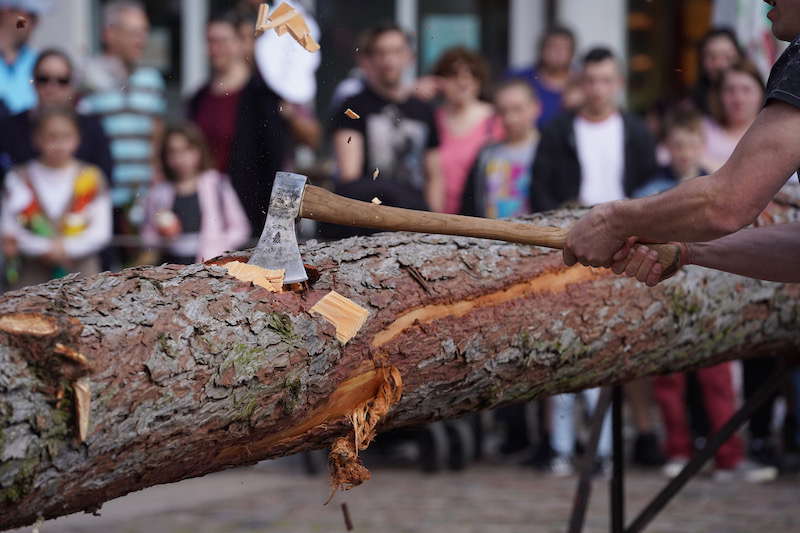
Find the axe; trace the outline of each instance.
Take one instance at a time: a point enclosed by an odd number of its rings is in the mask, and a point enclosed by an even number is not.
[[[300,217],[328,223],[391,231],[404,231],[484,238],[557,249],[563,249],[569,229],[540,226],[519,222],[420,211],[373,204],[343,197],[319,187],[306,184],[306,176],[285,172],[278,172],[274,182],[265,225],[261,237],[248,263],[265,268],[285,270],[284,283],[296,283],[308,280],[300,254],[295,231],[295,219]],[[648,244],[650,248],[657,252],[666,278],[676,271],[679,263],[680,251],[676,245]]]

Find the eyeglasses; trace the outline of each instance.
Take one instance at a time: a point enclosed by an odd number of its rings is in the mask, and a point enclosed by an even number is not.
[[[36,85],[46,85],[52,83],[57,84],[62,87],[65,87],[69,85],[71,81],[70,77],[49,76],[45,75],[38,75],[34,78]]]

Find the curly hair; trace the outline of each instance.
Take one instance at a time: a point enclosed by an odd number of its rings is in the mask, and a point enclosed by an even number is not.
[[[432,72],[435,76],[444,77],[455,75],[460,67],[466,67],[472,75],[478,80],[481,91],[487,86],[489,81],[489,68],[488,64],[482,56],[464,47],[455,47],[447,50],[440,56],[433,68]]]

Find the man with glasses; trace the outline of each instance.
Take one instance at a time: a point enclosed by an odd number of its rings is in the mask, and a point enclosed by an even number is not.
[[[45,12],[46,0],[0,0],[0,103],[12,114],[18,113],[33,107],[36,101],[36,95],[30,83],[32,70],[38,54],[27,44],[37,24],[38,18]]]
[[[142,219],[137,200],[143,197],[157,170],[158,147],[163,129],[163,116],[166,108],[164,79],[157,69],[143,66],[141,62],[149,35],[149,23],[143,4],[129,0],[117,0],[106,4],[103,13],[103,32],[104,54],[91,59],[87,64],[82,81],[82,91],[85,95],[78,106],[81,112],[99,114],[106,132],[110,139],[113,158],[113,170],[110,176],[112,200],[115,212],[115,234],[134,234]]]
[[[32,141],[32,125],[37,114],[43,109],[51,107],[73,107],[76,102],[72,61],[64,52],[56,49],[47,49],[40,53],[33,69],[33,78],[37,99],[36,107],[11,116],[0,122],[0,177],[12,166],[28,162],[38,155]],[[93,115],[78,115],[81,143],[76,154],[77,159],[96,165],[106,175],[110,175],[112,164],[109,142],[98,117]]]

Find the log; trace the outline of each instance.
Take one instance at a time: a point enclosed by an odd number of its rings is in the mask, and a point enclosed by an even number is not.
[[[325,243],[309,242],[302,251],[313,279],[305,289],[277,294],[231,277],[219,264],[247,258],[246,252],[222,257],[207,265],[142,267],[87,277],[74,275],[0,297],[0,528],[11,528],[78,511],[97,509],[103,502],[146,487],[329,445],[336,436],[368,442],[375,424],[381,430],[455,416],[508,403],[686,369],[775,350],[796,351],[800,342],[800,285],[760,282],[691,266],[653,290],[604,270],[562,266],[559,252],[486,240],[397,233]],[[337,340],[334,327],[309,309],[332,289],[370,311],[364,326],[346,345]],[[581,211],[560,211],[531,219],[538,223],[569,225]],[[783,204],[776,219],[797,220],[797,205]]]

